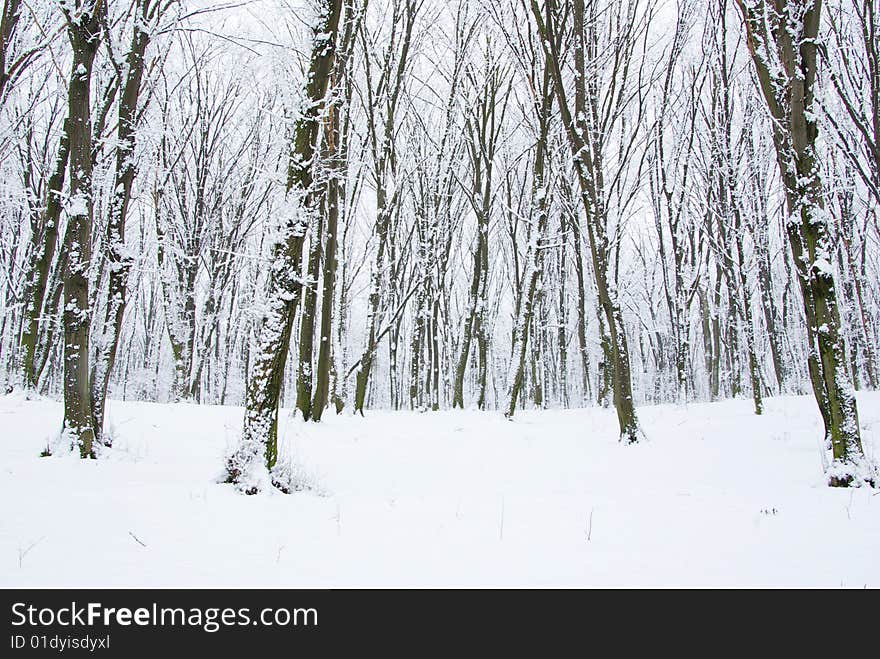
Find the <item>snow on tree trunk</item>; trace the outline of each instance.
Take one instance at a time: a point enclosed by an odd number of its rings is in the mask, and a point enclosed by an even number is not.
[[[73,55],[68,91],[68,119],[66,127],[69,134],[70,197],[67,208],[68,222],[63,245],[66,261],[63,285],[64,309],[64,423],[59,450],[76,450],[82,458],[94,457],[95,433],[91,401],[89,348],[91,313],[89,295],[89,268],[91,263],[92,219],[93,204],[92,197],[91,81],[93,64],[101,40],[101,19],[104,3],[84,1],[82,5],[64,8]]]
[[[125,244],[125,225],[135,172],[134,152],[135,132],[144,66],[145,52],[150,40],[148,22],[152,21],[160,4],[158,0],[139,0],[135,8],[139,18],[134,22],[132,41],[127,56],[125,81],[119,106],[117,133],[117,157],[113,191],[107,225],[107,255],[109,260],[108,299],[103,333],[99,336],[97,353],[92,380],[93,424],[97,441],[102,441],[107,392],[117,354],[127,300],[128,280],[133,258]]]
[[[227,478],[243,493],[254,494],[273,485],[283,491],[289,491],[293,485],[287,465],[278,463],[278,406],[294,318],[294,310],[301,293],[302,279],[301,267],[304,237],[312,223],[317,221],[313,171],[322,113],[336,54],[336,41],[343,0],[323,0],[314,29],[311,56],[307,77],[304,108],[296,124],[288,171],[287,205],[272,247],[272,263],[266,295],[267,301],[260,328],[258,343],[247,388],[244,424],[241,439],[226,460]]]
[[[750,50],[761,90],[773,120],[773,135],[781,177],[785,186],[788,215],[786,231],[797,271],[810,338],[811,381],[825,424],[826,441],[830,444],[832,457],[826,473],[830,486],[848,486],[875,479],[863,455],[855,394],[845,363],[844,333],[838,308],[837,292],[832,264],[833,254],[830,231],[833,220],[826,211],[823,188],[815,152],[818,131],[815,114],[813,85],[816,77],[821,0],[785,0],[772,5],[764,0],[736,0],[744,19]]]

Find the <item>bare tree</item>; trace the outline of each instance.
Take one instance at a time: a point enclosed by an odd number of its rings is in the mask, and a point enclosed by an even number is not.
[[[226,461],[229,481],[246,493],[253,494],[271,485],[288,492],[291,486],[288,473],[273,472],[278,460],[277,423],[278,405],[294,317],[294,307],[301,294],[302,279],[300,271],[304,238],[311,223],[315,221],[314,160],[318,145],[321,116],[336,57],[336,46],[343,0],[325,0],[320,4],[318,16],[314,24],[312,46],[305,96],[307,103],[296,124],[291,148],[287,182],[288,216],[283,218],[280,234],[272,248],[272,267],[268,289],[267,308],[261,323],[258,348],[248,386],[244,426],[241,440]]]
[[[392,4],[391,33],[379,62],[379,69],[374,74],[371,53],[373,48],[368,45],[366,29],[362,27],[361,32],[366,70],[365,106],[370,155],[372,163],[371,182],[375,190],[376,206],[375,234],[376,244],[375,257],[370,276],[366,334],[363,352],[357,364],[354,410],[363,414],[371,372],[378,345],[379,323],[379,309],[386,270],[386,256],[392,219],[399,207],[401,187],[396,180],[397,163],[396,152],[396,130],[399,120],[398,111],[407,79],[406,73],[410,64],[414,29],[422,4],[420,0],[395,0]]]
[[[488,308],[489,248],[490,221],[496,194],[493,184],[495,161],[511,88],[511,83],[503,83],[509,72],[496,63],[496,55],[487,44],[483,76],[479,81],[473,69],[468,71],[468,78],[477,95],[473,109],[466,120],[468,135],[467,144],[471,177],[471,186],[463,186],[477,221],[471,278],[464,329],[456,368],[452,403],[453,407],[464,407],[464,380],[473,341],[477,342],[478,384],[478,407],[483,410],[486,405],[488,354],[487,316]]]
[[[63,8],[73,54],[68,92],[68,116],[66,128],[69,140],[70,198],[67,209],[68,221],[63,243],[66,262],[64,274],[64,425],[60,442],[78,450],[82,458],[94,457],[93,442],[96,436],[90,389],[89,345],[91,312],[89,293],[89,268],[91,260],[93,198],[92,181],[92,136],[91,85],[93,64],[102,39],[102,26],[106,8],[103,0],[80,0]]]
[[[146,51],[162,14],[174,0],[134,0],[131,42],[126,57],[125,70],[118,73],[124,78],[119,104],[116,143],[116,163],[106,231],[107,257],[109,261],[108,284],[108,300],[105,313],[103,332],[98,337],[97,355],[92,376],[92,402],[93,424],[97,440],[102,441],[107,392],[117,353],[128,296],[128,282],[133,258],[125,242],[125,228],[136,169],[135,154],[136,127],[142,112],[140,102],[146,66]]]
[[[818,132],[815,113],[813,87],[816,77],[817,44],[822,0],[778,0],[773,4],[760,0],[737,0],[748,36],[748,43],[760,87],[773,121],[773,134],[781,176],[785,187],[788,210],[786,229],[798,275],[808,327],[810,375],[814,393],[825,423],[826,441],[830,444],[833,460],[827,471],[830,486],[847,486],[872,477],[865,470],[856,401],[844,359],[844,343],[832,262],[833,256],[830,228],[815,151]]]
[[[606,147],[612,132],[623,124],[638,127],[641,122],[647,86],[643,71],[644,47],[651,10],[633,2],[606,5],[596,0],[575,0],[560,6],[556,0],[546,0],[542,9],[537,0],[531,0],[531,9],[551,71],[556,100],[572,154],[586,217],[586,226],[599,300],[609,335],[614,397],[622,442],[638,442],[640,432],[633,397],[630,358],[622,311],[614,278],[616,261],[612,257],[612,237],[609,233],[610,195],[617,195],[618,213],[623,212],[634,195],[625,191],[624,179],[637,155],[640,138],[636,132],[624,132],[623,142],[618,148],[616,165]],[[567,35],[573,40],[571,53],[574,71],[574,100],[565,75],[566,57],[561,48]],[[625,118],[633,107],[637,116]]]

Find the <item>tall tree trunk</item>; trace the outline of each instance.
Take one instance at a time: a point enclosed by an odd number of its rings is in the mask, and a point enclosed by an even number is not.
[[[379,307],[381,298],[385,264],[385,254],[387,246],[391,216],[391,209],[387,206],[383,194],[381,199],[378,203],[376,224],[377,228],[378,246],[370,280],[370,291],[368,302],[367,335],[364,351],[362,355],[356,372],[354,410],[362,415],[366,401],[370,376],[378,345],[378,335]]]
[[[760,167],[756,166],[756,155],[749,134],[745,140],[746,154],[746,163],[751,173],[752,183],[756,189],[756,194],[752,235],[757,265],[757,275],[763,315],[770,345],[772,363],[777,386],[777,392],[781,393],[786,390],[787,368],[784,357],[783,338],[781,334],[779,313],[773,300],[773,282],[770,255],[769,233],[765,219],[768,213],[765,176]]]
[[[459,355],[456,367],[453,391],[453,407],[464,408],[464,381],[473,341],[477,343],[478,388],[478,405],[482,410],[485,406],[486,372],[486,338],[485,334],[488,276],[488,246],[489,224],[493,202],[493,173],[496,147],[500,129],[506,111],[507,95],[502,98],[499,114],[498,95],[502,82],[500,69],[494,68],[487,71],[484,85],[480,90],[473,116],[466,120],[469,138],[467,143],[472,180],[469,199],[477,220],[467,312]]]
[[[288,173],[287,192],[295,212],[283,219],[282,231],[272,249],[273,266],[269,276],[266,311],[261,323],[258,345],[247,389],[244,425],[241,440],[225,463],[229,480],[245,493],[254,494],[272,484],[283,491],[290,491],[290,475],[282,471],[273,473],[278,459],[278,408],[294,317],[294,309],[301,292],[300,275],[303,241],[314,211],[313,169],[319,130],[320,112],[323,107],[336,55],[336,42],[343,0],[324,0],[320,3],[318,24],[314,28],[312,50],[306,86],[306,108],[296,124]]]
[[[559,387],[558,398],[564,408],[569,408],[568,375],[568,342],[567,329],[568,317],[567,313],[566,264],[566,253],[567,247],[564,238],[567,228],[564,212],[560,217],[560,232],[563,237],[563,241],[559,248],[557,260],[558,274],[557,285],[558,289],[557,304],[557,344],[559,363],[556,381]]]
[[[534,225],[531,231],[526,256],[525,270],[522,279],[520,297],[514,329],[512,352],[512,360],[508,377],[505,416],[510,417],[514,415],[525,378],[529,333],[533,325],[537,285],[542,273],[545,248],[544,241],[548,225],[547,208],[547,184],[545,171],[550,115],[552,105],[550,68],[548,64],[543,73],[542,94],[539,98],[538,117],[539,133],[535,148],[531,200],[531,207]]]
[[[578,345],[581,367],[582,397],[585,401],[592,397],[591,382],[591,370],[586,335],[587,326],[586,309],[586,291],[581,229],[579,219],[575,215],[571,219],[571,239],[574,250],[574,258],[577,287],[577,325]],[[563,186],[566,196],[570,200],[571,195],[568,183],[564,181]],[[568,227],[568,221],[564,225]]]
[[[723,283],[722,267],[720,263],[716,263],[715,274],[715,279],[711,309],[712,361],[710,379],[710,390],[711,400],[718,400],[721,395],[722,332],[721,319],[721,307]]]
[[[150,38],[148,23],[156,17],[152,13],[160,3],[151,4],[151,0],[139,0],[135,9],[138,16],[134,23],[134,32],[127,60],[127,72],[119,107],[117,134],[117,155],[115,176],[107,226],[107,254],[109,261],[108,286],[109,290],[103,334],[98,343],[98,353],[92,377],[92,412],[96,440],[102,441],[107,391],[117,353],[128,294],[128,281],[133,259],[125,244],[125,225],[136,167],[134,160],[135,132],[140,94],[145,62],[144,57]]]
[[[787,370],[783,355],[783,344],[779,326],[777,309],[772,297],[772,279],[766,233],[756,239],[756,258],[758,262],[758,277],[763,313],[771,350],[771,357],[779,393],[784,392],[786,388]]]
[[[31,274],[30,295],[27,308],[22,339],[22,383],[25,389],[35,389],[37,385],[37,371],[35,364],[40,327],[46,301],[46,290],[58,240],[58,227],[62,205],[62,197],[69,155],[69,128],[66,121],[62,132],[53,172],[49,179],[46,193],[45,208],[41,222],[44,233],[38,243]]]
[[[344,139],[340,134],[340,110],[332,105],[327,125],[326,143],[330,172],[326,186],[326,199],[327,225],[325,240],[323,264],[321,314],[319,337],[319,351],[316,369],[316,382],[314,396],[311,405],[311,415],[314,421],[320,421],[329,399],[333,345],[333,310],[336,287],[339,207],[341,186],[339,179],[341,168],[347,157]]]
[[[64,239],[63,248],[67,258],[63,284],[64,306],[64,423],[62,442],[77,450],[82,458],[94,457],[93,442],[95,434],[90,391],[89,347],[91,314],[89,300],[89,267],[91,259],[92,200],[91,80],[93,64],[100,41],[102,2],[98,0],[65,11],[73,57],[68,92],[69,110],[67,128],[69,132],[70,202],[68,208],[68,223]]]
[[[313,374],[314,336],[315,330],[319,279],[321,268],[324,217],[330,212],[329,198],[327,192],[327,183],[323,183],[323,193],[317,193],[321,198],[316,204],[322,209],[316,216],[310,228],[309,247],[309,255],[307,267],[307,280],[304,287],[303,304],[300,320],[299,355],[297,373],[297,393],[296,408],[301,412],[303,419],[308,421],[311,417]]]
[[[414,26],[422,5],[416,0],[403,0],[393,3],[392,11],[395,31],[399,27],[402,33],[398,42],[392,42],[386,55],[377,85],[374,91],[369,57],[365,58],[367,81],[368,139],[372,153],[373,175],[376,187],[376,209],[375,232],[378,244],[370,275],[366,335],[363,352],[356,366],[354,411],[363,415],[373,363],[376,355],[378,338],[379,309],[386,277],[386,254],[389,240],[393,240],[390,229],[398,201],[399,188],[389,195],[390,179],[396,169],[396,112],[401,95],[408,66]],[[374,115],[377,107],[384,107],[386,115],[381,121]],[[382,97],[374,99],[374,92]]]
[[[743,321],[745,325],[746,342],[749,364],[750,381],[755,414],[760,416],[763,412],[763,404],[761,387],[760,368],[757,356],[755,342],[755,333],[748,286],[748,280],[745,265],[743,234],[744,229],[740,217],[740,212],[734,209],[734,226],[737,257],[737,267],[739,274],[740,303],[743,311]]]
[[[589,44],[585,31],[584,0],[573,0],[575,91],[574,109],[570,108],[563,76],[562,47],[563,32],[557,24],[556,0],[546,0],[545,7],[546,11],[543,16],[536,0],[532,0],[532,8],[552,75],[555,94],[573,158],[587,220],[586,225],[600,305],[605,315],[610,339],[610,350],[613,363],[614,402],[618,419],[621,441],[632,444],[638,441],[640,432],[632,392],[630,359],[622,312],[615,284],[611,280],[610,245],[607,233],[608,210],[606,206],[602,157],[602,146],[594,140],[600,100],[592,80],[588,95],[586,52],[593,54],[596,48],[592,33]],[[592,128],[588,127],[588,112],[591,118]],[[630,47],[623,43],[622,48]]]
[[[815,118],[813,87],[817,66],[817,46],[822,0],[780,0],[772,7],[763,0],[736,0],[744,18],[750,50],[762,93],[773,118],[773,133],[780,173],[785,187],[788,213],[786,229],[800,285],[810,341],[811,372],[814,394],[824,418],[826,440],[831,446],[833,459],[826,474],[831,486],[848,486],[856,481],[873,479],[864,462],[856,400],[844,361],[845,349],[831,258],[833,251],[816,154],[818,130]]]
[[[477,237],[473,255],[472,275],[467,314],[461,346],[455,374],[453,397],[453,407],[464,408],[464,380],[471,349],[472,339],[477,338],[478,350],[482,353],[485,340],[483,322],[486,301],[485,296],[488,265],[488,216],[483,208],[478,215]],[[485,379],[481,377],[479,398],[484,405],[485,393]],[[483,360],[481,356],[478,363],[483,369]]]
[[[854,218],[850,217],[847,222],[842,224],[841,231],[843,242],[841,249],[846,260],[845,267],[852,281],[854,312],[858,319],[860,332],[852,332],[858,339],[863,348],[865,359],[865,369],[870,387],[876,390],[878,386],[877,357],[877,341],[872,337],[870,316],[865,303],[865,288],[863,274],[857,264],[855,251],[853,243],[853,230]],[[865,244],[865,240],[862,235],[860,243]]]

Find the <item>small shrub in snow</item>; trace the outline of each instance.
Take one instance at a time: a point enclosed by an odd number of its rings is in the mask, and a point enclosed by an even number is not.
[[[270,473],[273,486],[287,494],[294,492],[312,492],[320,496],[324,496],[328,494],[321,485],[318,476],[299,463],[289,458],[279,461]]]

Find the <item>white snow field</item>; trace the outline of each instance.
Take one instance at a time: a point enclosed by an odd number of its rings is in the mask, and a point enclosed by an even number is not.
[[[117,433],[113,450],[101,461],[38,457],[49,435],[61,426],[61,404],[49,400],[26,401],[13,394],[0,399],[0,586],[36,586],[537,587],[787,586],[880,587],[880,490],[825,487],[819,452],[820,420],[810,397],[769,398],[763,418],[754,416],[749,400],[639,408],[648,443],[632,447],[617,444],[614,410],[525,411],[509,422],[496,412],[369,412],[366,419],[328,414],[320,425],[292,420],[284,410],[283,443],[323,492],[245,496],[218,482],[225,450],[240,428],[241,408],[111,402],[110,417]],[[866,451],[876,459],[880,445],[880,393],[858,395]]]

